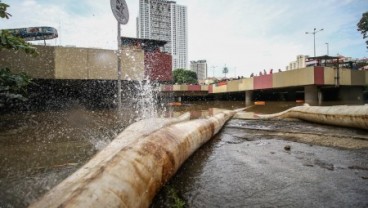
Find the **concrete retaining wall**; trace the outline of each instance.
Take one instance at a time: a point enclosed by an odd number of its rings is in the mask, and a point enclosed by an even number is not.
[[[6,68],[4,67],[10,68],[12,72],[17,73],[23,72],[29,74],[32,78],[53,79],[55,78],[54,68],[55,70],[55,61],[54,57],[55,53],[55,47],[47,47],[37,46],[37,50],[39,53],[39,55],[34,57],[30,55],[28,55],[21,51],[18,51],[0,50],[0,68]]]

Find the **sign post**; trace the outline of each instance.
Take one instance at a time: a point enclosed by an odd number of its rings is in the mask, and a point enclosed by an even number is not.
[[[118,43],[117,60],[117,64],[118,78],[118,107],[119,113],[121,110],[122,103],[121,100],[121,76],[122,72],[121,67],[121,25],[118,21],[117,23],[117,28],[118,33],[117,37]]]
[[[121,77],[122,73],[121,66],[121,24],[125,25],[126,24],[128,23],[129,19],[129,13],[127,5],[125,1],[126,0],[110,0],[110,3],[112,11],[117,21],[117,40],[118,44],[117,59],[118,82],[118,109],[120,113],[122,105],[121,100]]]

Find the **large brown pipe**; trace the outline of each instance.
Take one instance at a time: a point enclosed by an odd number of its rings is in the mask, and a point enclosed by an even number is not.
[[[311,106],[305,105],[307,106],[301,106],[295,107],[280,113],[267,115],[257,115],[257,117],[262,118],[295,118],[312,122],[324,124],[340,126],[358,128],[364,129],[368,129],[368,105],[360,106]]]
[[[122,134],[128,137],[130,133],[137,134],[126,141],[121,135],[113,142],[78,171],[58,185],[38,201],[29,207],[124,207],[148,207],[157,192],[175,173],[186,159],[196,150],[220,130],[226,121],[234,115],[236,111],[225,111],[207,119],[200,119],[177,123],[161,128],[150,133],[141,134],[131,130],[136,128],[127,128]],[[150,123],[151,127],[157,125],[154,119]]]

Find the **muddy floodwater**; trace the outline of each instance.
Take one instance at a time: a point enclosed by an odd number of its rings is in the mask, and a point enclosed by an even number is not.
[[[176,197],[184,203],[186,207],[368,207],[368,131],[319,125],[296,120],[283,120],[263,121],[234,119],[229,121],[221,132],[189,158],[175,176],[156,197],[152,207],[172,207],[176,202],[164,191],[168,189],[176,191]],[[128,106],[124,106],[122,116],[118,116],[115,110],[93,110],[77,107],[59,111],[37,112],[28,112],[1,115],[0,126],[0,207],[25,207],[56,185],[84,164],[126,127],[140,118]],[[244,107],[244,102],[210,101],[212,102],[189,102],[179,107],[167,107],[160,111],[161,116],[176,116],[189,111],[192,119],[209,116],[215,112],[211,108],[234,109]],[[275,113],[293,107],[296,103],[282,103],[278,102],[251,108],[247,110],[259,113]],[[328,136],[329,142],[319,142]],[[341,143],[337,143],[332,138],[337,138]],[[343,146],[348,143],[355,145]]]

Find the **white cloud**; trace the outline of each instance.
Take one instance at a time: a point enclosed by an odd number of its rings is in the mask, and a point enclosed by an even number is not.
[[[362,37],[356,30],[356,24],[361,16],[363,10],[368,7],[368,3],[363,0],[327,0],[323,1],[315,0],[306,1],[280,0],[275,1],[237,0],[228,1],[222,0],[177,0],[178,4],[186,5],[188,9],[189,21],[189,60],[207,59],[211,70],[208,74],[212,75],[211,66],[218,66],[217,75],[221,75],[221,68],[226,64],[230,69],[230,75],[234,75],[235,68],[238,75],[248,75],[264,69],[282,69],[299,54],[313,54],[313,35],[305,35],[306,30],[311,32],[314,27],[326,29],[316,35],[316,45],[317,55],[326,53],[325,42],[329,42],[331,54],[341,53],[350,56],[362,57],[367,55]],[[25,0],[11,2],[10,12],[13,16],[10,20],[4,21],[1,27],[8,28],[39,26],[53,26],[59,30],[59,38],[55,43],[65,45],[73,45],[85,47],[94,47],[115,49],[117,42],[116,22],[111,11],[109,0],[90,1],[86,0],[80,0],[77,5],[85,5],[80,12],[67,10],[74,1],[61,1],[51,0],[47,1]],[[122,26],[123,36],[136,37],[136,18],[138,14],[138,0],[127,0],[130,13],[130,22],[126,25]]]

